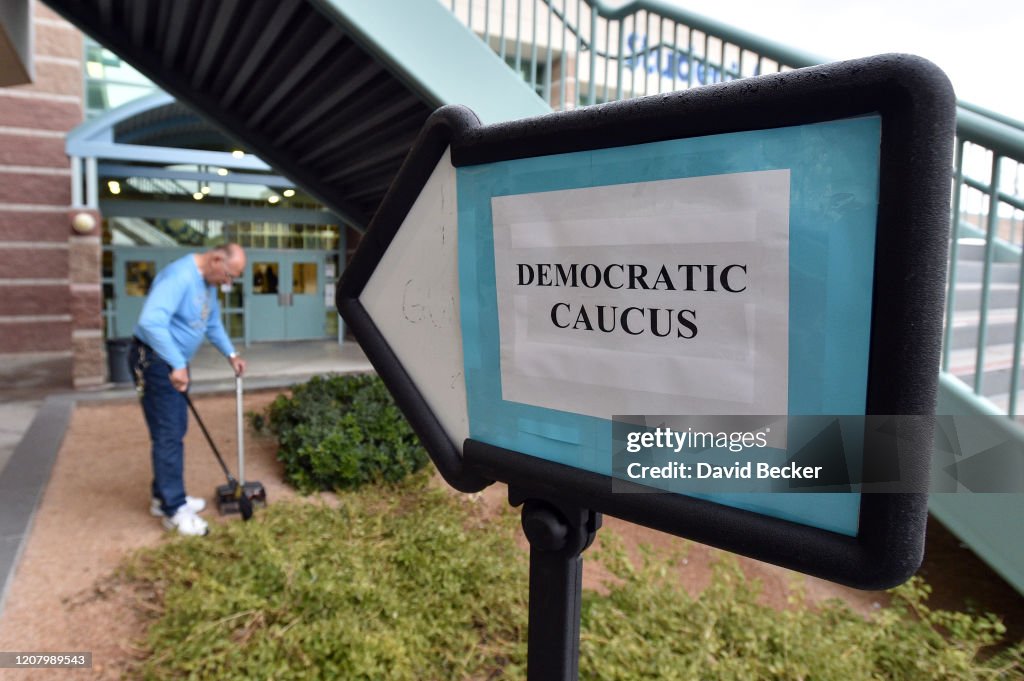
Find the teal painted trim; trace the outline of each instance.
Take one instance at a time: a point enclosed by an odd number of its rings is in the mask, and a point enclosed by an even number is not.
[[[433,107],[449,104],[461,104],[470,107],[485,125],[548,113],[552,110],[481,40],[438,2],[431,0],[402,3],[399,9],[394,3],[375,0],[312,0],[325,14],[338,23],[359,43],[379,59],[408,86],[418,93]]]
[[[951,374],[944,372],[940,372],[939,395],[936,413],[942,415],[979,415],[1006,416],[1004,412],[996,405],[984,397],[973,392],[970,387]],[[1024,426],[1005,419],[999,419],[993,422],[993,427],[1004,428],[1008,435],[1020,440],[1024,446]]]
[[[1020,518],[1024,517],[1024,494],[935,494],[929,498],[929,512],[998,574],[1024,596],[1024,544],[1021,540]]]
[[[81,124],[70,131],[66,137],[66,148],[68,155],[87,156],[76,151],[78,145],[84,142],[92,142],[96,141],[113,142],[113,129],[119,123],[146,112],[174,102],[174,98],[166,92],[159,91],[148,96],[133,100],[119,107],[110,110],[101,116]]]
[[[1010,395],[1007,410],[1007,414],[1011,417],[1015,417],[1019,414],[1018,407],[1018,400],[1020,388],[1022,347],[1024,343],[1024,256],[1021,257],[1018,275],[1018,296],[1016,308],[1016,322],[1010,380]]]
[[[1024,121],[1019,120],[974,104],[962,100],[958,100],[958,106],[962,109],[978,114],[985,118],[991,119],[999,123],[1024,131]]]
[[[983,110],[968,104],[969,109],[962,105],[958,105],[957,120],[957,135],[969,141],[983,145],[1018,161],[1024,162],[1024,129],[1008,123],[1011,119],[1001,116],[991,116],[978,112]]]
[[[176,218],[188,218],[233,221],[250,221],[305,224],[338,225],[346,224],[340,217],[326,210],[285,208],[281,207],[257,207],[227,206],[204,201],[139,201],[109,200],[100,202],[100,210],[104,217],[135,217],[171,219]]]
[[[1006,115],[995,112],[959,98],[956,102],[957,107],[1002,124],[1024,131],[1024,122]]]
[[[99,177],[120,176],[183,180],[203,181],[230,184],[251,184],[273,186],[277,187],[293,185],[292,181],[284,176],[276,175],[249,173],[231,173],[225,176],[220,175],[215,172],[189,172],[149,166],[143,166],[107,163],[99,163],[98,168]]]
[[[1001,263],[1010,263],[1019,261],[1024,251],[1021,246],[1009,243],[997,237],[994,241],[994,262]],[[959,224],[959,238],[970,237],[984,239],[986,238],[986,231],[962,220]]]
[[[998,191],[996,195],[1000,203],[1004,203],[1018,210],[1024,210],[1024,197],[1009,194],[1003,191]],[[991,185],[968,176],[963,179],[964,186],[975,189],[982,193],[987,194],[991,193]]]
[[[69,143],[66,147],[68,155],[83,158],[89,158],[171,164],[204,165],[254,171],[262,171],[271,170],[270,166],[254,155],[248,153],[242,158],[235,158],[230,152],[218,152],[201,150],[95,141],[78,141],[73,146]]]
[[[1024,595],[1024,544],[1020,540],[1020,519],[1024,517],[1024,494],[1010,494],[938,493],[930,495],[929,508],[933,515],[966,544],[983,560],[1020,592]],[[968,386],[950,374],[941,372],[936,413],[942,415],[991,416],[991,427],[995,430],[994,437],[1016,441],[1024,449],[1024,425],[1007,418],[1004,412],[988,400],[973,393]]]

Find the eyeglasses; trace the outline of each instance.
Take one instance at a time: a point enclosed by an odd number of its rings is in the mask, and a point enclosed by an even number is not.
[[[244,266],[236,272],[232,271],[225,259],[222,263],[225,273],[232,279],[236,279],[241,278],[244,272]]]

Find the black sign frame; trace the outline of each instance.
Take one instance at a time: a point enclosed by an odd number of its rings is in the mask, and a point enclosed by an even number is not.
[[[955,96],[946,76],[930,62],[914,56],[893,54],[830,64],[483,127],[468,108],[445,106],[430,117],[372,222],[357,253],[337,287],[337,308],[419,435],[443,477],[459,491],[474,492],[497,480],[548,499],[603,513],[860,589],[883,589],[903,582],[918,569],[923,556],[928,494],[921,492],[870,493],[862,495],[858,536],[851,537],[678,494],[612,492],[611,478],[469,439],[459,446],[450,440],[358,298],[446,148],[456,167],[538,156],[837,120],[865,115],[880,115],[882,128],[879,192],[866,415],[913,415],[912,426],[901,434],[902,489],[926,489],[932,448],[932,424],[937,391],[948,243],[952,146],[955,128]]]

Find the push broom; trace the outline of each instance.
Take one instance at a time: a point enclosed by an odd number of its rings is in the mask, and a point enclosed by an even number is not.
[[[255,481],[244,482],[244,442],[242,380],[240,376],[236,376],[236,409],[238,460],[238,468],[239,474],[237,480],[229,471],[219,451],[187,392],[184,393],[187,404],[200,427],[227,479],[227,484],[216,487],[216,496],[218,509],[221,514],[240,513],[243,519],[247,521],[252,517],[254,503],[266,506],[266,492],[262,483]]]

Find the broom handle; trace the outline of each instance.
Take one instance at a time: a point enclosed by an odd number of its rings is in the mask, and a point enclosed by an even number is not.
[[[243,416],[243,389],[241,376],[236,376],[236,410],[237,432],[238,470],[238,479],[240,485],[244,485],[245,478],[244,467],[244,439]]]
[[[188,406],[207,440],[216,458],[228,480],[229,484],[234,481],[215,444],[199,414],[190,398],[188,391],[182,393]]]

